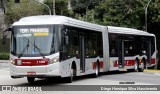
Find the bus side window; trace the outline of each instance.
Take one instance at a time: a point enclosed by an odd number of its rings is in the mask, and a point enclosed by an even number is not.
[[[112,55],[115,55],[116,53],[115,49],[112,49],[111,52]]]
[[[110,56],[112,57],[116,57],[118,55],[117,46],[118,46],[117,43],[118,45],[117,41],[118,43],[117,39],[117,35],[115,34],[113,34],[109,33],[109,46]]]
[[[86,56],[87,58],[92,57],[96,57],[98,53],[97,52],[97,42],[98,44],[97,39],[97,32],[93,32],[88,30],[86,30],[85,35],[85,44],[86,52]],[[93,33],[90,33],[91,32]]]
[[[78,46],[79,48],[78,43],[79,39],[78,41],[79,37],[78,39],[78,33],[76,28],[69,28],[68,31],[68,40],[67,53],[68,58],[77,56],[79,52],[78,53],[79,49]]]
[[[99,33],[98,31],[97,38],[97,52],[98,56],[103,57],[103,44],[102,37],[102,33]]]

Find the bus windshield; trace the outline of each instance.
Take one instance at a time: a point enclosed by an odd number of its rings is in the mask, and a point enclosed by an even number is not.
[[[54,52],[54,27],[52,26],[17,26],[13,27],[12,35],[11,48],[11,52],[16,55],[27,56],[40,56],[41,54],[48,55],[52,52]],[[29,46],[26,46],[27,45]]]

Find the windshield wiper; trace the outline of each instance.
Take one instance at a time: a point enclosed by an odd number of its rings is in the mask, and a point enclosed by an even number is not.
[[[36,44],[35,46],[35,38],[34,40],[34,45],[33,43],[34,46],[43,58],[45,58],[44,54],[39,50],[41,50],[39,47],[38,48]]]
[[[29,43],[29,39],[27,39],[28,41],[27,45],[25,46],[23,50],[22,50],[18,56],[18,58],[22,57],[22,56],[27,48],[30,46]]]

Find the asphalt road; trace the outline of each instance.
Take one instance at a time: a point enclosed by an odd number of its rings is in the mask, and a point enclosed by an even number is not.
[[[28,83],[26,78],[12,79],[9,74],[9,67],[8,63],[0,63],[0,85],[6,85],[31,86],[36,86],[41,87],[41,86],[45,87],[54,88],[59,87],[59,85],[63,85],[61,86],[68,85],[66,86],[71,85],[71,86],[78,85],[160,85],[160,72],[129,72],[125,71],[113,72],[109,72],[101,74],[98,78],[94,78],[90,75],[88,76],[84,76],[78,77],[72,82],[74,83],[65,83],[64,79],[59,78],[41,79],[36,79],[34,85]],[[83,94],[90,92],[88,93],[96,94],[99,92],[97,91],[60,91],[49,91],[35,92],[31,91],[33,92],[26,92],[27,94],[30,93],[36,93],[40,94],[44,92],[48,94],[49,93],[64,94],[62,93],[69,94],[78,94],[85,93]],[[126,94],[130,93],[137,94],[135,93],[150,94],[159,94],[160,91],[146,91],[142,92],[138,91],[119,91],[118,93],[121,94],[128,93]],[[107,91],[107,93],[112,94],[114,94],[118,92],[115,91]],[[106,91],[100,91],[100,93],[98,94],[106,94]],[[127,82],[130,84],[123,84]],[[1,93],[5,93],[7,94],[9,93],[3,92]],[[13,91],[12,93],[14,93]]]

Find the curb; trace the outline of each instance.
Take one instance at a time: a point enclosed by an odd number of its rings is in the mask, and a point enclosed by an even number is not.
[[[151,70],[145,69],[144,72],[160,72],[160,70]]]

